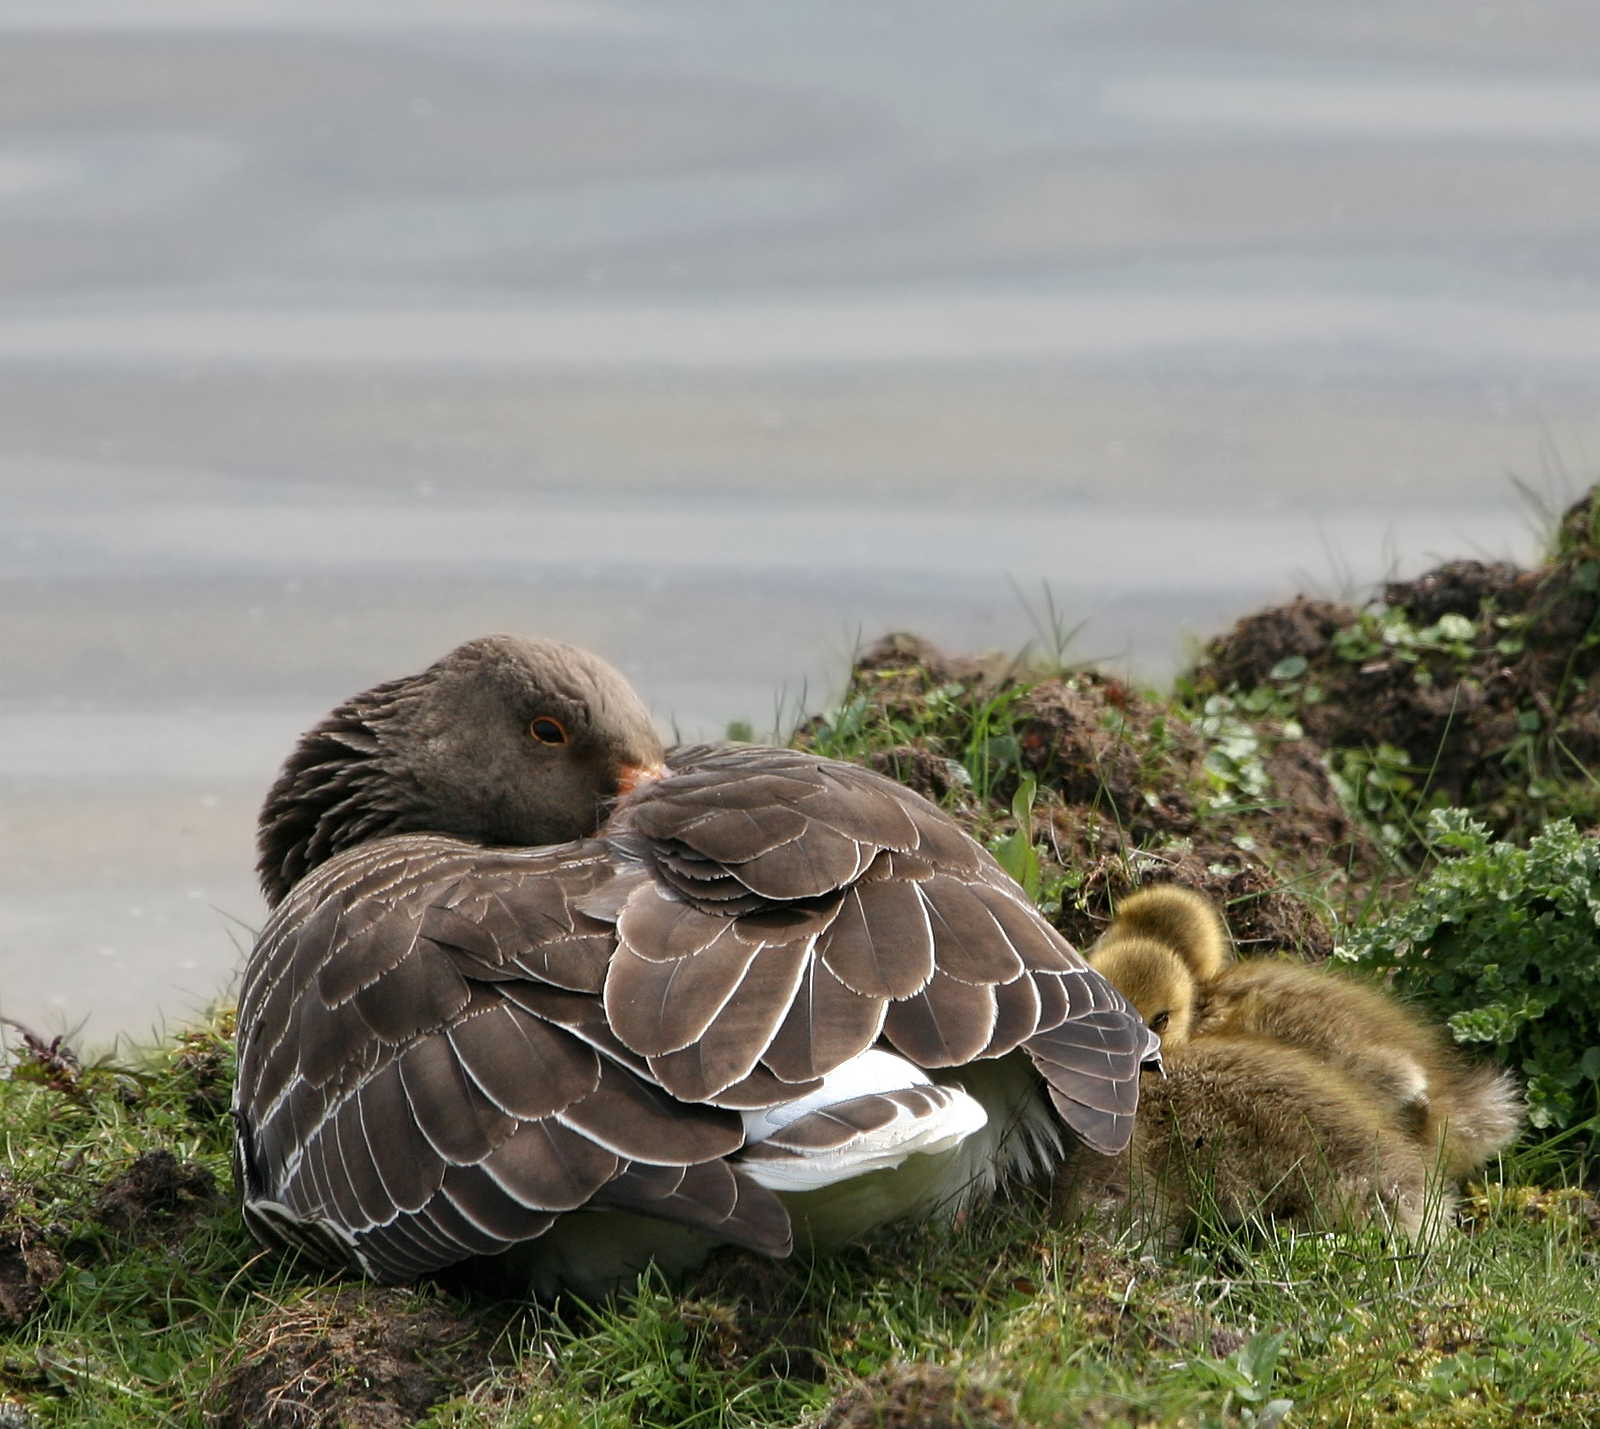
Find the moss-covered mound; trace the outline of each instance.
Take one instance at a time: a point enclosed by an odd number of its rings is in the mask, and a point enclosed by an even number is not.
[[[1330,899],[1343,901],[1351,877],[1371,881],[1383,862],[1365,826],[1346,812],[1318,746],[1307,739],[1261,728],[1229,710],[1209,712],[1160,700],[1090,669],[1042,675],[1026,668],[947,659],[916,638],[899,634],[879,642],[856,663],[842,709],[803,728],[798,739],[824,753],[866,762],[949,807],[971,832],[1003,855],[1025,843],[1037,851],[1036,888],[1046,909],[1075,943],[1090,943],[1109,920],[1115,898],[1144,881],[1159,879],[1190,885],[1228,905],[1236,938],[1250,950],[1290,950],[1321,958],[1332,948]],[[1003,859],[1014,873],[1024,876],[1026,860]]]
[[[1222,700],[1253,714],[1297,725],[1330,759],[1350,802],[1377,822],[1392,846],[1416,853],[1416,815],[1428,806],[1468,806],[1497,833],[1523,834],[1565,814],[1588,828],[1600,815],[1600,580],[1600,511],[1591,492],[1564,514],[1551,558],[1536,570],[1472,561],[1453,561],[1412,581],[1389,583],[1379,599],[1360,609],[1304,599],[1248,617],[1210,644],[1192,678],[1193,700]]]

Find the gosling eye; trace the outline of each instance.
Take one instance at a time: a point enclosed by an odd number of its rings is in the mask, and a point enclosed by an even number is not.
[[[1155,1016],[1150,1023],[1150,1028],[1158,1033],[1162,1033],[1167,1029],[1170,1019],[1170,1011],[1164,1010]]]
[[[546,745],[563,745],[568,743],[568,732],[561,722],[551,717],[538,717],[531,722],[530,732],[535,739]]]

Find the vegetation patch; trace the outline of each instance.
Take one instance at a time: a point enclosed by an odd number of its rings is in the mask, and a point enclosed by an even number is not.
[[[1557,820],[1522,848],[1507,841],[1491,842],[1486,827],[1461,809],[1437,809],[1430,815],[1424,834],[1427,847],[1442,858],[1409,899],[1386,918],[1352,931],[1339,956],[1360,968],[1392,976],[1399,989],[1435,1011],[1461,1043],[1480,1044],[1517,1068],[1525,1079],[1530,1119],[1536,1128],[1589,1132],[1575,1150],[1588,1150],[1600,1098],[1600,839],[1580,835],[1568,819]]]
[[[1600,680],[1600,511],[1591,492],[1562,515],[1547,563],[1533,570],[1475,561],[1454,561],[1413,581],[1389,583],[1378,599],[1359,610],[1309,599],[1246,618],[1210,645],[1186,688],[1191,701],[1226,701],[1248,716],[1254,729],[1300,730],[1326,752],[1346,800],[1399,856],[1422,856],[1420,816],[1433,807],[1469,806],[1497,833],[1523,836],[1562,814],[1589,828],[1600,815]]]
[[[817,1421],[817,1429],[1016,1429],[1018,1421],[1006,1396],[960,1381],[951,1371],[931,1364],[895,1365],[842,1392]]]
[[[481,1320],[444,1300],[403,1291],[361,1286],[317,1287],[291,1296],[250,1322],[232,1364],[207,1389],[205,1421],[209,1429],[405,1429],[442,1400],[459,1393],[487,1370],[487,1338]]]

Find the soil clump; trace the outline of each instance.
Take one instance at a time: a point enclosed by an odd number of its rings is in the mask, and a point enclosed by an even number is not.
[[[455,1310],[442,1300],[420,1300],[408,1291],[346,1286],[315,1290],[248,1325],[235,1365],[214,1382],[204,1405],[207,1429],[401,1429],[416,1422],[441,1400],[458,1393],[487,1370],[488,1337],[479,1321]]]
[[[92,1217],[102,1227],[116,1234],[167,1240],[180,1239],[198,1219],[216,1209],[221,1195],[211,1171],[195,1163],[180,1161],[170,1150],[160,1149],[142,1154],[127,1171],[113,1178],[99,1191]]]
[[[960,1382],[949,1370],[928,1363],[893,1366],[840,1393],[816,1423],[816,1429],[1020,1429],[1018,1418],[1004,1395]]]
[[[22,1209],[22,1198],[8,1175],[0,1170],[0,1326],[13,1327],[22,1325],[32,1316],[46,1293],[61,1275],[64,1265],[49,1243],[50,1231]]]

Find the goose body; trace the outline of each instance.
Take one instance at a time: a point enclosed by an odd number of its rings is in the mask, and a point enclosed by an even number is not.
[[[672,1270],[730,1243],[782,1256],[797,1242],[826,1247],[899,1216],[946,1210],[1004,1176],[1050,1165],[1070,1137],[1113,1155],[1131,1136],[1140,1065],[1157,1051],[1137,1012],[1048,925],[992,858],[928,801],[869,770],[787,749],[697,747],[663,756],[642,704],[603,661],[555,642],[493,636],[462,647],[419,676],[378,687],[340,707],[300,742],[263,809],[261,874],[275,910],[247,964],[240,1000],[237,1147],[246,1218],[260,1236],[389,1282],[487,1261],[545,1296],[565,1286],[597,1294],[654,1260]]]

